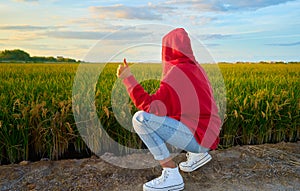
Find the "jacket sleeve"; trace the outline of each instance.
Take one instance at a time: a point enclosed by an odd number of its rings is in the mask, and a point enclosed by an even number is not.
[[[131,99],[137,108],[144,111],[160,116],[166,116],[168,112],[168,101],[166,101],[167,98],[171,96],[172,89],[169,85],[163,82],[160,83],[160,86],[156,93],[152,95],[149,95],[144,89],[137,81],[133,75],[129,77],[124,79],[123,82]]]

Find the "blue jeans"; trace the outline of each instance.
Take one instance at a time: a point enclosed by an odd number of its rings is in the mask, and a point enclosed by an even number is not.
[[[181,122],[166,116],[161,117],[143,111],[139,111],[133,116],[132,123],[133,121],[133,126],[136,132],[148,148],[154,157],[155,160],[162,160],[166,159],[170,157],[170,153],[167,147],[166,143],[167,143],[180,149],[195,153],[203,153],[208,151],[209,149],[201,146],[196,140],[191,130],[182,123]]]

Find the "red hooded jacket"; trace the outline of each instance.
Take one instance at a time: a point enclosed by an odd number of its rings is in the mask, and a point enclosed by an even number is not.
[[[216,149],[218,145],[221,122],[215,102],[211,86],[204,70],[197,62],[193,54],[189,37],[185,30],[181,28],[177,28],[164,36],[162,46],[163,76],[159,88],[154,95],[149,95],[132,75],[125,79],[123,81],[133,102],[138,109],[160,116],[167,116],[182,122],[184,124],[194,133],[194,137],[201,146],[212,149]]]

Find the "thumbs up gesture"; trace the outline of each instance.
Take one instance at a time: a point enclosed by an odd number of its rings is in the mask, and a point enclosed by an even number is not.
[[[117,72],[116,74],[118,78],[124,79],[132,75],[129,67],[126,61],[126,58],[124,58],[123,63],[123,65],[120,64],[118,67]]]

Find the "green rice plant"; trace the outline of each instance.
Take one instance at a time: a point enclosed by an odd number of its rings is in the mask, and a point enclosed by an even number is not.
[[[132,127],[130,118],[137,110],[127,96],[120,106],[115,98],[123,93],[117,84],[122,82],[115,75],[118,64],[42,64],[0,64],[0,163],[15,163],[22,160],[37,160],[42,157],[48,157],[52,159],[66,158],[72,147],[79,153],[89,152],[82,131],[93,136],[88,140],[96,154],[112,150],[114,145],[109,142],[107,135],[120,144],[126,146],[117,148],[121,154],[129,151],[125,147],[138,148],[144,148],[143,143],[135,133],[130,131]],[[224,148],[239,144],[252,144],[275,143],[282,141],[298,141],[300,136],[300,84],[299,80],[300,64],[227,64],[209,65],[203,65],[214,88],[215,97],[220,110],[220,114],[224,119],[221,134],[220,148]],[[150,94],[155,92],[158,87],[161,76],[161,64],[131,64],[132,72]],[[76,94],[72,96],[75,76],[78,72],[79,67],[89,71],[77,81],[80,88]],[[86,83],[91,77],[99,75],[101,73],[95,84],[92,84],[94,89],[89,89]],[[71,102],[81,96],[85,97],[77,107]],[[100,120],[104,131],[94,122],[96,118]],[[224,79],[226,91],[220,88]],[[113,104],[118,108],[118,112],[114,111]],[[120,123],[120,119],[124,122],[126,129]],[[74,116],[80,117],[75,121]]]
[[[229,146],[236,144],[251,144],[274,143],[282,141],[298,141],[299,128],[300,124],[299,117],[299,92],[298,88],[300,84],[298,79],[300,66],[298,64],[284,65],[243,64],[241,65],[221,65],[220,67],[223,73],[227,90],[227,114],[226,121],[223,127],[222,136],[222,144]],[[232,140],[233,132],[237,133]]]

